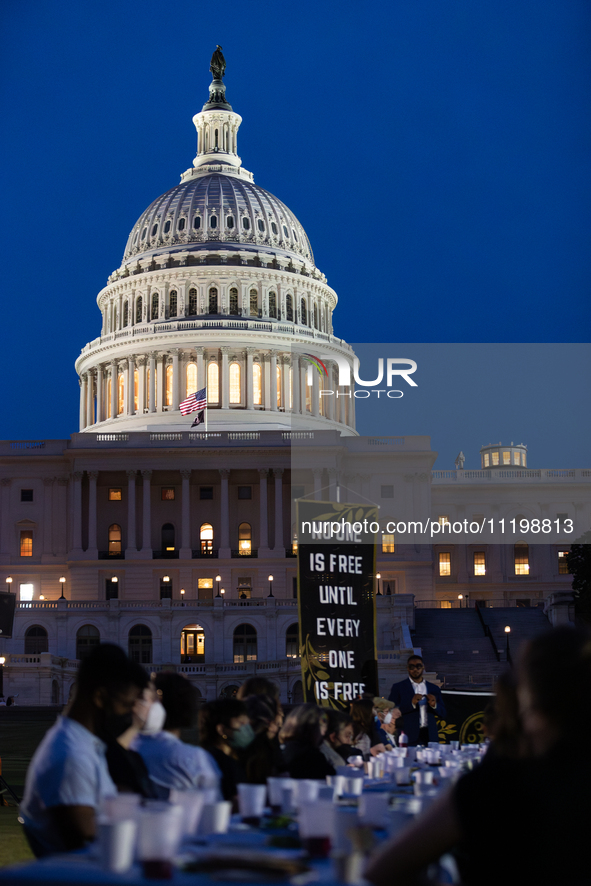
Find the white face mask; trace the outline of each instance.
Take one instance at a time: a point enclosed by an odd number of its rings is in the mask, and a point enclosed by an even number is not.
[[[384,722],[386,724],[390,724],[392,720],[392,714],[393,713],[389,712],[385,715],[383,723]]]
[[[162,731],[166,718],[166,712],[161,702],[157,700],[154,701],[149,710],[146,720],[142,729],[142,733],[150,735],[156,734]]]

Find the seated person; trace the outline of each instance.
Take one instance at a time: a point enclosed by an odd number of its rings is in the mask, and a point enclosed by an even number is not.
[[[218,789],[220,773],[212,757],[203,749],[182,741],[180,735],[182,729],[194,727],[197,718],[198,704],[197,690],[185,676],[172,672],[160,672],[154,682],[157,696],[165,710],[166,716],[163,729],[149,734],[141,733],[133,739],[131,747],[141,755],[147,767],[151,780],[163,788],[183,790],[202,788]]]
[[[353,701],[350,708],[354,731],[353,747],[357,748],[363,755],[365,760],[387,750],[381,732],[376,726],[374,715],[374,706],[373,699],[361,698]]]
[[[150,683],[144,690],[133,709],[133,724],[115,740],[105,738],[107,746],[106,757],[109,773],[120,793],[137,793],[148,799],[168,799],[169,790],[152,781],[145,763],[140,754],[130,746],[141,730],[145,734],[160,732],[167,716],[161,703],[157,698],[154,686]]]
[[[396,746],[396,740],[398,732],[397,727],[397,722],[402,716],[399,708],[395,706],[393,702],[382,698],[377,697],[373,699],[375,716],[375,723],[381,737],[382,741],[387,748]]]
[[[250,696],[244,699],[249,719],[255,735],[254,739],[250,745],[238,754],[244,766],[248,783],[266,783],[267,778],[279,776],[285,769],[281,748],[278,739],[278,734],[283,722],[283,714],[280,704],[273,696],[257,695]]]
[[[291,778],[302,779],[323,779],[328,775],[336,775],[336,769],[326,758],[320,750],[327,728],[327,715],[323,709],[312,703],[307,703],[296,707],[287,717],[280,735],[280,740],[283,744],[283,756],[288,774]]]
[[[110,644],[100,644],[82,661],[78,672],[77,689],[67,715],[59,717],[53,727],[44,736],[29,765],[20,813],[28,840],[36,857],[81,848],[95,837],[96,813],[105,798],[116,795],[116,788],[109,774],[105,757],[106,747],[103,738],[115,739],[131,726],[133,709],[146,684],[146,673],[140,665],[131,662],[120,647]]]
[[[278,686],[271,680],[263,676],[256,675],[245,680],[238,689],[236,696],[237,699],[242,701],[251,696],[258,695],[271,696],[279,703],[280,694]]]
[[[335,768],[346,764],[349,758],[355,756],[361,756],[361,752],[357,749],[352,747],[352,743],[354,736],[353,722],[351,716],[345,712],[330,708],[327,712],[328,722],[326,734],[319,750]]]
[[[221,790],[224,800],[231,800],[236,806],[237,794],[237,784],[247,782],[245,770],[240,758],[240,751],[245,751],[254,740],[255,734],[248,717],[246,705],[241,701],[234,698],[222,698],[203,705],[199,713],[199,738],[201,745],[213,758],[221,773]]]

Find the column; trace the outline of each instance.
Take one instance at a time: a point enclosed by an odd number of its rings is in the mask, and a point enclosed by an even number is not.
[[[182,484],[182,509],[181,538],[180,559],[191,559],[192,555],[191,540],[191,514],[190,487],[191,469],[181,470]]]
[[[110,418],[113,419],[117,416],[117,370],[115,361],[114,360],[110,362],[111,382],[111,391],[110,414]]]
[[[231,558],[231,553],[229,535],[229,479],[230,471],[227,469],[220,469],[221,483],[221,527],[220,544],[218,558]]]
[[[84,373],[79,377],[80,391],[79,425],[81,432],[86,426],[86,398],[87,382],[86,373]]]
[[[151,537],[151,482],[152,470],[142,470],[143,486],[143,504],[142,527],[142,555],[147,558],[152,558]]]
[[[322,485],[322,468],[313,468],[314,488],[314,500],[318,501],[322,499],[321,493]]]
[[[292,374],[293,396],[293,403],[292,412],[298,414],[302,412],[301,400],[300,371],[300,363],[298,354],[292,353]]]
[[[165,400],[165,361],[166,359],[164,355],[158,355],[156,359],[156,373],[157,381],[155,393],[156,393],[155,402],[155,412],[163,412],[163,404]]]
[[[228,353],[228,348],[223,347],[220,349],[221,353],[221,409],[229,409],[229,376]]]
[[[136,411],[135,408],[135,358],[131,355],[128,359],[128,408],[127,410],[129,415],[134,415]]]
[[[88,374],[87,393],[87,426],[92,426],[95,422],[95,383],[94,385],[95,374],[95,370],[89,370]]]
[[[180,395],[180,377],[179,354],[179,349],[171,349],[172,356],[173,374],[172,405],[173,411],[179,411]]]
[[[265,354],[261,356],[262,378],[262,401],[265,411],[270,409],[271,392],[270,383],[270,354]]]
[[[141,415],[144,413],[144,408],[146,404],[146,391],[145,387],[146,365],[146,356],[141,356],[137,358],[138,367],[138,406],[137,413]]]
[[[270,355],[270,407],[271,411],[277,411],[277,353],[271,350]]]
[[[155,394],[156,390],[156,353],[152,351],[149,355],[149,412],[152,413],[156,412],[156,398]]]
[[[97,424],[102,422],[105,420],[104,397],[104,369],[102,365],[98,365],[96,372],[97,372],[97,391],[96,414],[96,420]]]
[[[97,538],[97,485],[98,471],[88,472],[89,482],[88,521],[88,543],[85,556],[89,559],[98,559]]]
[[[320,416],[319,403],[319,378],[318,371],[314,369],[313,371],[312,378],[313,381],[311,393],[312,401],[312,414],[316,417]]]
[[[120,331],[123,327],[123,322],[122,299],[122,294],[119,294],[118,299],[117,318],[118,320],[116,329]]]
[[[290,373],[291,363],[288,355],[282,355],[282,400],[285,412],[291,412],[293,407],[294,406],[290,406],[290,394],[291,390],[290,385]]]
[[[73,474],[74,485],[73,483],[73,545],[72,554],[82,555],[82,496],[81,483],[83,475],[82,471],[75,471]]]
[[[254,408],[253,399],[253,358],[256,352],[256,348],[246,348],[246,355],[246,406],[247,410],[251,410]]]
[[[126,471],[128,480],[127,492],[128,498],[127,542],[127,547],[125,553],[126,558],[132,557],[137,554],[136,510],[136,469]]]
[[[268,509],[267,486],[268,469],[258,469],[260,479],[259,506],[260,511],[259,552],[260,555],[267,556],[269,552],[268,539]]]
[[[119,364],[119,368],[122,372],[123,376],[123,407],[122,414],[125,415],[129,414],[129,403],[130,385],[130,381],[128,361],[124,360]]]
[[[51,558],[53,546],[52,543],[52,507],[54,476],[43,477],[43,483],[44,487],[43,494],[43,555]]]
[[[283,509],[282,478],[285,469],[279,469],[275,468],[273,472],[275,480],[275,531],[274,552],[276,556],[285,557],[285,551],[283,533]]]

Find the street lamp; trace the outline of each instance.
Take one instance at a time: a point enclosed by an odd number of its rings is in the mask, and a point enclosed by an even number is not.
[[[381,573],[378,572],[376,575],[377,585],[377,595],[381,595],[380,587],[379,583],[381,578]]]
[[[42,594],[39,595],[39,600],[43,601],[45,600],[45,596]]]
[[[5,581],[8,586],[7,588],[7,592],[11,592],[11,585],[13,581],[13,578],[10,576],[8,576]]]
[[[186,589],[182,588],[180,590],[181,599],[183,608],[185,605],[184,600],[185,590]]]
[[[64,591],[64,587],[66,582],[66,577],[62,575],[59,579],[59,580],[61,587],[61,594],[59,599],[65,599]]]
[[[269,587],[269,592],[268,597],[274,597],[272,589],[272,584],[274,579],[273,575],[270,574],[268,577]]]
[[[220,591],[221,597],[222,595],[222,598],[225,593],[225,588],[221,588]]]
[[[461,609],[462,607],[462,605],[463,595],[461,594],[458,595],[459,605]]]
[[[507,662],[511,662],[510,649],[510,634],[511,630],[510,626],[505,626],[506,642],[506,658]]]
[[[218,575],[216,575],[215,579],[217,586],[217,592],[216,596],[220,598],[220,587],[221,577],[218,573]]]

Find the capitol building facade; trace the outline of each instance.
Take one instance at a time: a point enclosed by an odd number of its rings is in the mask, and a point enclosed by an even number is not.
[[[481,471],[433,470],[436,455],[427,436],[360,437],[356,429],[354,386],[340,385],[339,366],[354,367],[354,350],[333,332],[337,296],[317,267],[304,227],[282,202],[256,184],[236,153],[240,118],[227,101],[223,81],[214,79],[206,105],[193,119],[198,135],[197,155],[179,183],[145,209],[129,235],[122,262],[97,297],[101,318],[100,334],[83,347],[76,366],[80,381],[80,429],[67,440],[0,441],[0,582],[18,598],[13,637],[0,641],[4,695],[19,693],[19,704],[61,704],[67,699],[80,657],[100,640],[118,643],[149,669],[174,668],[190,677],[205,699],[232,692],[249,673],[263,673],[278,683],[284,703],[302,699],[298,636],[296,499],[304,497],[334,501],[370,501],[379,505],[382,527],[406,514],[440,523],[467,519],[553,518],[588,523],[590,471],[527,468],[525,447],[484,447]],[[446,535],[421,543],[384,530],[380,540],[375,581],[378,621],[378,667],[382,693],[404,670],[404,658],[414,647],[412,633],[416,607],[457,607],[459,598],[478,606],[552,605],[571,585],[563,560],[569,537],[547,544],[475,542],[458,544]],[[180,403],[201,388],[207,388],[207,422],[191,428],[195,415],[182,415]]]

